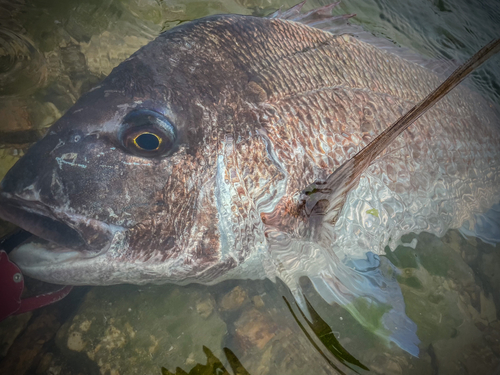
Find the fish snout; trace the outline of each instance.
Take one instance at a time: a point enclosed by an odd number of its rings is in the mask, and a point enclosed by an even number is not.
[[[56,163],[54,158],[50,153],[57,145],[58,140],[53,137],[47,137],[32,146],[27,152],[7,173],[0,184],[0,191],[5,194],[31,201],[37,201],[41,199],[41,188],[44,184],[40,182],[49,179],[49,181],[53,179],[52,176],[53,167]]]
[[[35,171],[39,171],[41,167],[41,158],[37,163],[37,160],[33,158],[27,158],[23,157],[9,170],[3,179],[0,184],[0,191],[5,194],[8,194],[12,196],[18,196],[24,192],[33,191],[35,184],[39,177]]]

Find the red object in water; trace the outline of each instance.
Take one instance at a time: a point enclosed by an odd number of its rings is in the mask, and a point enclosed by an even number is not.
[[[2,250],[0,252],[0,320],[2,320],[19,310],[21,306],[21,296],[24,286],[24,282],[22,274],[19,268],[9,260],[6,252]]]
[[[58,290],[48,293],[24,299],[20,299],[24,288],[24,278],[21,271],[15,264],[10,261],[6,252],[0,249],[0,321],[11,315],[27,312],[47,305],[58,301],[68,295],[73,286],[65,286]]]

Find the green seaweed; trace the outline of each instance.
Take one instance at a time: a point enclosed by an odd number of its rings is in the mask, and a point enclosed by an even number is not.
[[[373,208],[371,209],[366,211],[366,213],[378,218],[379,218],[379,211],[377,209]]]
[[[385,313],[391,310],[392,307],[389,305],[371,301],[363,297],[355,299],[352,303],[345,305],[346,310],[348,310],[358,321],[363,322],[363,326],[371,332],[373,333],[383,331],[387,331],[382,322],[382,318]]]
[[[403,246],[399,246],[392,252],[388,246],[385,249],[386,257],[392,264],[401,269],[406,268],[419,268],[419,258],[416,250],[409,247]]]
[[[350,364],[354,365],[362,369],[369,371],[370,370],[346,350],[340,343],[335,336],[331,328],[320,316],[312,306],[308,300],[304,297],[307,304],[308,311],[313,321],[309,321],[302,310],[298,308],[302,316],[307,323],[309,327],[332,355],[336,358],[343,364],[356,372],[358,372],[349,365]],[[283,298],[293,317],[299,326],[313,346],[333,368],[341,374],[344,374],[323,352],[319,346],[317,345],[293,311],[287,299],[283,295]]]
[[[207,358],[207,362],[205,365],[199,364],[195,365],[188,373],[180,368],[176,367],[175,373],[171,372],[164,367],[161,368],[161,374],[164,375],[231,375],[226,369],[221,362],[213,353],[210,349],[203,345],[203,350]],[[234,375],[250,375],[246,369],[243,366],[235,354],[228,348],[223,348],[224,352],[233,372]]]
[[[419,290],[423,290],[424,288],[422,284],[418,278],[416,277],[412,277],[404,278],[398,277],[398,282],[401,284],[403,284],[411,288]]]

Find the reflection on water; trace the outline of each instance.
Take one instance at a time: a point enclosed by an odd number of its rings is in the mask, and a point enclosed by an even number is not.
[[[429,234],[408,235],[394,251],[386,249],[388,258],[404,299],[406,315],[416,324],[420,353],[417,358],[385,340],[381,334],[384,314],[391,309],[381,305],[371,305],[361,298],[345,306],[326,304],[308,279],[301,280],[306,303],[297,306],[285,285],[268,281],[229,281],[213,286],[117,286],[83,289],[59,304],[28,314],[12,317],[2,324],[0,373],[75,374],[186,374],[326,374],[333,373],[422,374],[493,373],[500,363],[500,323],[497,319],[497,307],[500,302],[500,280],[497,275],[500,262],[499,248],[472,238],[465,239],[456,231],[450,231],[441,239]],[[0,179],[36,139],[86,92],[122,61],[161,32],[181,22],[216,13],[265,14],[284,4],[285,9],[295,3],[269,0],[181,1],[128,0],[118,1],[47,1],[37,2],[0,3],[0,22]],[[460,63],[500,32],[500,10],[494,2],[473,6],[468,3],[431,2],[361,1],[344,1],[337,13],[357,13],[355,22],[440,62],[441,57]],[[475,84],[492,99],[500,102],[498,58],[475,75]],[[380,220],[378,209],[362,208],[369,220]],[[361,324],[350,314],[361,310],[366,324]],[[13,229],[5,223],[1,223],[0,236]],[[312,0],[307,6],[313,8],[322,4]]]

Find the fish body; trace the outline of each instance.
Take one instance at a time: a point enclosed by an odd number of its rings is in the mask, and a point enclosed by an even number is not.
[[[500,136],[498,111],[487,101],[466,87],[453,91],[413,125],[364,172],[358,186],[346,196],[340,218],[326,228],[316,243],[305,237],[299,207],[301,190],[315,181],[324,180],[433,89],[441,81],[432,71],[348,35],[341,35],[310,26],[336,20],[321,11],[300,16],[296,13],[268,18],[232,15],[213,16],[184,24],[166,32],[124,61],[99,85],[86,94],[27,153],[1,181],[0,216],[39,236],[10,254],[25,274],[48,282],[75,285],[105,285],[121,283],[212,283],[231,277],[245,278],[280,277],[295,290],[300,276],[310,276],[318,290],[332,289],[330,301],[348,301],[337,285],[356,290],[359,281],[340,265],[367,256],[375,263],[391,237],[394,242],[405,233],[426,231],[437,234],[461,226],[499,201],[500,180]],[[375,298],[380,302],[402,295],[385,291]]]

